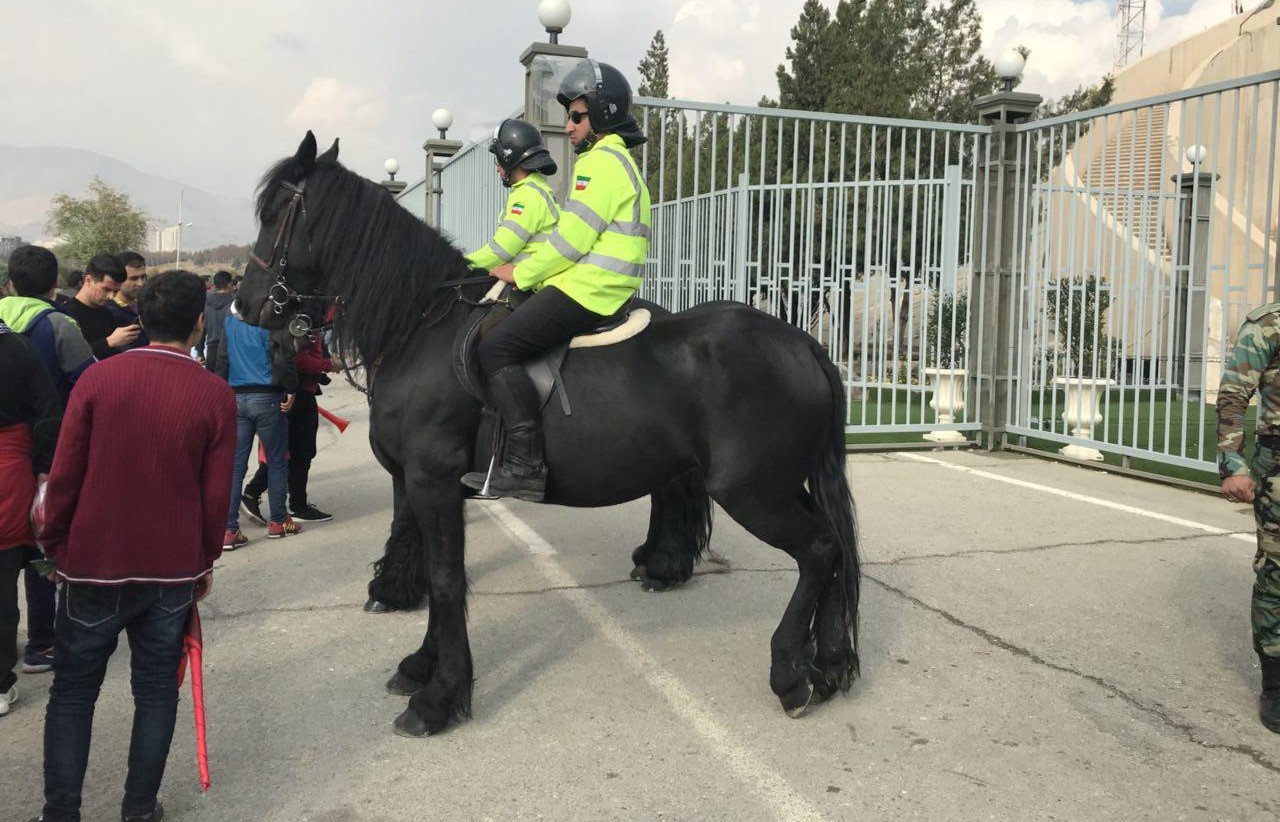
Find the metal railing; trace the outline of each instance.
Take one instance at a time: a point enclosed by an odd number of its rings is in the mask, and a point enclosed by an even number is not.
[[[1190,468],[1213,468],[1213,402],[1222,363],[1245,312],[1275,298],[1278,214],[1277,122],[1279,71],[1122,105],[1020,125],[998,136],[992,127],[911,121],[636,97],[636,115],[649,140],[632,151],[652,196],[652,238],[642,295],[676,311],[713,300],[744,301],[808,331],[826,347],[846,379],[850,433],[973,432],[981,428],[1004,441],[1036,439]],[[504,196],[483,141],[466,146],[443,166],[440,225],[461,247],[476,248],[489,238]],[[1012,295],[992,302],[988,284],[1011,281]],[[1014,167],[1002,191],[993,166]],[[993,380],[1009,390],[987,394]]]
[[[929,405],[927,370],[965,368],[969,339],[965,312],[973,247],[975,167],[987,129],[980,127],[644,98],[637,98],[637,117],[649,140],[633,151],[653,199],[653,228],[643,296],[676,311],[715,299],[744,301],[807,330],[824,345],[846,378],[850,432],[965,430],[977,427],[964,395],[948,420],[939,421]]]
[[[1280,97],[1280,71],[1018,127],[1017,231],[1013,271],[1017,296],[1005,319],[1015,331],[1006,375],[1015,385],[1005,410],[1008,433],[1197,469],[1212,470],[1216,454],[1214,404],[1223,361],[1230,352],[1236,330],[1250,309],[1273,300],[1276,271],[1275,219],[1280,207],[1277,185],[1277,102]]]

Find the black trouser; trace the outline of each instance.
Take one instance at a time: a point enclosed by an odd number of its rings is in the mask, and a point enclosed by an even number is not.
[[[27,614],[27,637],[26,652],[32,652],[42,650],[53,646],[55,642],[56,585],[40,574],[35,566],[29,564],[24,573],[24,582],[26,590]]]
[[[573,337],[596,326],[607,317],[588,310],[552,285],[539,291],[524,302],[508,317],[486,334],[478,346],[478,358],[485,375],[489,377],[506,366],[521,364],[541,352],[567,341]]]
[[[16,682],[15,668],[18,662],[17,645],[17,634],[20,615],[18,595],[18,577],[27,557],[27,547],[19,546],[0,551],[0,694],[6,693]]]
[[[212,341],[206,341],[205,348],[205,368],[211,372],[215,370],[220,345],[220,341],[216,340]]]
[[[289,507],[291,511],[306,507],[308,503],[307,486],[311,464],[317,452],[317,440],[319,417],[316,396],[305,390],[299,390],[295,395],[294,404],[288,414],[288,443],[289,461],[288,465]],[[245,493],[253,497],[259,497],[266,491],[268,483],[267,466],[259,462],[257,471],[246,486]]]

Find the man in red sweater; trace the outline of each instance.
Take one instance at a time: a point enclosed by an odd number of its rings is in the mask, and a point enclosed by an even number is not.
[[[124,820],[160,820],[164,811],[157,801],[176,718],[178,667],[189,609],[210,590],[212,564],[220,556],[236,439],[236,403],[231,389],[186,354],[202,333],[205,290],[199,277],[187,272],[166,272],[145,285],[139,299],[140,317],[152,340],[151,346],[126,351],[87,370],[69,401],[47,488],[44,531],[39,538],[62,586],[56,622],[56,654],[45,724],[45,822],[78,821],[95,703],[120,632],[128,632],[135,710],[122,812]],[[119,506],[109,490],[122,487],[149,489],[146,505]]]

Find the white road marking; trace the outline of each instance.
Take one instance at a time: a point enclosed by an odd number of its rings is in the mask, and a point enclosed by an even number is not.
[[[482,510],[515,540],[533,555],[535,564],[551,585],[557,586],[582,617],[622,652],[622,658],[658,692],[730,768],[741,781],[750,786],[760,801],[772,808],[777,819],[787,822],[822,822],[823,818],[817,809],[766,763],[734,739],[731,731],[712,714],[697,707],[699,700],[676,677],[669,673],[586,591],[578,587],[578,583],[554,557],[556,551],[526,523],[500,501],[483,504]]]
[[[1252,533],[1246,534],[1191,520],[1181,518],[1070,491],[1017,479],[908,452],[898,452],[899,456],[915,461],[933,464],[949,469],[1012,485],[1042,492],[1126,513],[1137,515],[1218,536],[1224,536],[1256,545],[1256,536]]]

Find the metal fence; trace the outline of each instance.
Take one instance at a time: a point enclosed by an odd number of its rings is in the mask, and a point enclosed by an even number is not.
[[[676,311],[715,299],[746,302],[807,330],[826,347],[846,379],[850,433],[958,438],[981,427],[1008,443],[1047,440],[1077,449],[1072,456],[1097,458],[1095,449],[1190,468],[1213,468],[1213,404],[1223,359],[1246,312],[1275,298],[1278,214],[1277,122],[1279,71],[1091,112],[1018,125],[1010,134],[991,128],[637,97],[636,114],[649,140],[632,151],[651,193],[653,227],[642,295]],[[466,147],[442,167],[440,225],[460,246],[476,248],[489,238],[504,198],[483,141]],[[1015,171],[1001,189],[993,170],[996,153],[1011,152]],[[1011,282],[1010,298],[992,303],[987,283]],[[1005,393],[978,389],[994,381],[1009,387]],[[1000,260],[988,259],[994,236]]]
[[[973,247],[975,167],[986,129],[981,127],[638,98],[638,118],[649,140],[633,151],[653,198],[651,248],[642,295],[675,311],[719,298],[747,302],[811,332],[826,348],[846,378],[851,432],[962,430],[976,428],[963,382],[949,419],[939,420],[929,406],[929,374],[965,367],[969,325],[965,320]]]
[[[1223,363],[1245,314],[1272,299],[1276,270],[1276,220],[1280,205],[1277,177],[1277,101],[1280,97],[1280,72],[1018,126],[1014,275],[1016,294],[1005,319],[1016,331],[1007,376],[1017,388],[1008,393],[1007,431],[1013,435],[1051,440],[1075,447],[1067,454],[1097,458],[1099,450],[1191,468],[1212,470],[1216,452],[1214,404]]]

